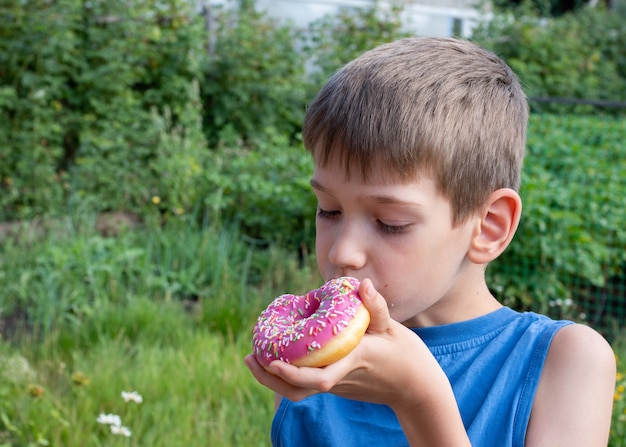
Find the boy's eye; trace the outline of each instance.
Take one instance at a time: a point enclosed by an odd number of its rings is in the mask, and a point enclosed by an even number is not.
[[[395,235],[402,234],[408,231],[411,225],[392,225],[386,224],[383,222],[379,220],[378,223],[379,227],[383,232],[391,235]]]
[[[331,219],[340,215],[340,211],[334,210],[325,210],[318,206],[317,212],[317,216],[318,218]]]
[[[391,235],[398,235],[408,232],[412,224],[402,225],[393,225],[387,224],[380,220],[375,220],[378,227],[383,233]],[[333,219],[337,218],[341,215],[341,211],[337,210],[326,210],[318,206],[317,211],[317,218],[324,219]]]

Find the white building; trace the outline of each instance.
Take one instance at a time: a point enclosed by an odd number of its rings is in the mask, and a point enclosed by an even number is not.
[[[466,37],[470,35],[472,29],[482,14],[475,6],[477,0],[442,0],[438,1],[418,0],[406,0],[404,21],[407,29],[416,35],[431,36],[449,36],[454,34]],[[257,9],[266,11],[272,16],[293,21],[296,25],[304,27],[310,22],[332,13],[343,7],[356,8],[371,5],[372,0],[256,0]]]

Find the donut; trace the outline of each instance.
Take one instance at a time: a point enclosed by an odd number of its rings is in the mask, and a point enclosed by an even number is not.
[[[360,283],[356,278],[344,276],[328,281],[320,288],[313,290],[302,296],[287,294],[277,297],[259,316],[253,331],[253,353],[259,363],[267,369],[270,363],[275,360],[281,360],[298,366],[323,367],[335,362],[353,350],[360,341],[369,325],[370,314],[362,303],[357,291]]]

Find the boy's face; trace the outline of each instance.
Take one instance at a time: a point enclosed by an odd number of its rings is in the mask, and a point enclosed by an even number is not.
[[[316,165],[311,184],[318,200],[318,210],[316,220],[316,253],[321,274],[325,280],[344,275],[353,276],[359,279],[371,278],[376,289],[386,298],[392,318],[409,326],[425,326],[445,323],[454,318],[455,309],[461,297],[480,287],[476,267],[466,256],[476,227],[477,219],[471,218],[463,224],[453,228],[450,202],[439,193],[435,181],[428,176],[422,176],[409,183],[393,183],[385,180],[382,175],[365,183],[356,169],[347,180],[342,167],[330,162],[325,168]]]

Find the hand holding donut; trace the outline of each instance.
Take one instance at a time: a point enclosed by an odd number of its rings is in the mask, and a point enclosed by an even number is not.
[[[364,306],[369,312],[371,319],[365,335],[357,347],[342,358],[322,368],[303,367],[281,360],[271,360],[269,367],[266,361],[259,360],[256,354],[248,355],[245,360],[246,365],[261,384],[292,400],[299,400],[316,393],[329,391],[333,393],[358,400],[390,404],[396,402],[408,392],[406,385],[420,376],[426,385],[432,383],[428,377],[432,371],[431,366],[437,370],[434,375],[443,374],[431,353],[421,340],[411,331],[390,317],[386,301],[374,288],[370,280],[364,280],[359,287],[358,292]],[[416,355],[407,357],[406,352],[412,352]]]

